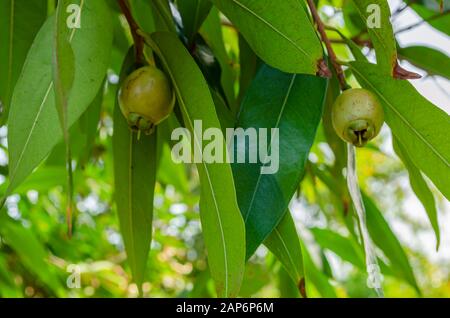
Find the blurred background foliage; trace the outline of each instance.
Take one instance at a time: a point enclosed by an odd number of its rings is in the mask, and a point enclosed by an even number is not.
[[[57,146],[45,162],[7,199],[6,212],[0,215],[0,297],[137,297],[137,286],[132,282],[119,229],[116,208],[113,203],[112,117],[119,72],[123,58],[132,42],[124,17],[115,11],[115,37],[109,74],[102,91],[83,117],[71,130],[72,146],[75,165],[76,212],[73,237],[68,239],[64,209],[66,197],[65,187],[64,144]],[[345,214],[349,213],[350,203],[341,192],[343,185],[332,182],[337,164],[325,125],[321,125],[298,194],[291,203],[291,210],[304,246],[306,272],[315,277],[315,283],[307,286],[309,296],[372,297],[375,293],[366,287],[366,278],[361,247],[348,238]],[[174,164],[170,156],[170,149],[166,143],[162,149],[155,193],[154,233],[143,290],[144,296],[159,297],[215,297],[214,287],[209,275],[198,212],[199,192],[198,177],[194,166]],[[364,149],[358,150],[358,170],[361,187],[375,203],[403,246],[423,297],[450,297],[450,214],[448,202],[434,189],[443,237],[439,253],[435,251],[436,240],[423,208],[410,189],[407,171],[392,149],[390,132],[385,128],[380,137]],[[240,297],[299,297],[298,290],[275,257],[262,246],[248,263]],[[239,91],[240,54],[239,47],[241,39],[234,28],[224,23],[222,30],[231,78],[235,81],[236,95]],[[350,36],[359,33],[358,21],[352,20],[351,10],[344,10],[347,1],[319,1],[321,10],[329,21],[345,19],[342,30]],[[383,287],[387,297],[418,297],[418,292],[399,275],[384,275]],[[8,168],[7,128],[3,126],[0,130],[0,194],[5,191]],[[341,59],[348,59],[351,53],[343,46],[335,46]],[[69,288],[80,272],[80,288]],[[417,1],[419,15],[430,8]],[[135,7],[137,14],[144,11]]]

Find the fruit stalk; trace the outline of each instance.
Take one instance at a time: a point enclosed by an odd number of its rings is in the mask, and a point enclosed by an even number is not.
[[[131,33],[135,46],[135,55],[137,64],[143,64],[144,60],[144,56],[143,52],[144,48],[144,40],[138,31],[139,27],[132,15],[130,9],[129,5],[128,0],[119,0],[119,5],[129,25]]]

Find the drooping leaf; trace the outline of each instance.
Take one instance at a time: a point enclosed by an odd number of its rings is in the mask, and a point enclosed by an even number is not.
[[[54,17],[51,17],[44,25],[39,32],[29,52],[24,69],[14,91],[10,113],[8,139],[10,161],[9,192],[13,191],[49,153],[54,146],[61,140],[62,134],[55,105],[54,86],[52,79],[52,52]],[[71,42],[75,57],[75,76],[68,104],[68,125],[71,126],[79,117],[94,99],[103,81],[109,61],[109,57],[112,41],[112,26],[109,14],[109,9],[103,0],[97,1],[77,0],[80,7],[81,20],[80,27],[72,29]]]
[[[450,166],[450,143],[442,141],[447,139],[450,132],[450,116],[421,96],[409,82],[396,80],[388,76],[381,75],[377,66],[368,63],[354,62],[351,66],[352,71],[362,86],[376,94],[384,106],[386,122],[392,130],[393,134],[403,146],[406,152],[415,165],[429,177],[447,199],[450,199],[450,180],[448,173]]]
[[[246,224],[247,244],[247,257],[251,256],[257,248],[267,237],[282,219],[287,210],[288,204],[296,190],[318,127],[322,113],[327,84],[326,80],[313,76],[305,75],[287,74],[267,66],[263,66],[251,86],[242,104],[237,126],[245,131],[249,128],[266,128],[267,137],[260,137],[258,143],[268,137],[268,153],[263,157],[259,157],[256,163],[234,163],[233,168],[239,205]],[[234,149],[236,155],[242,154],[250,160],[258,154],[257,148],[248,147],[242,150],[246,143],[245,139],[237,136]],[[262,175],[263,162],[269,160],[272,155],[272,171]],[[273,132],[278,132],[278,139],[271,140]]]
[[[398,52],[401,59],[405,59],[416,66],[426,71],[430,75],[438,75],[450,79],[450,57],[443,53],[439,51],[428,47],[422,46],[408,46],[410,47],[400,48]]]
[[[281,221],[264,242],[266,246],[278,259],[282,264],[296,286],[300,286],[301,282],[304,277],[303,259],[299,237],[293,220],[290,212],[288,211]]]
[[[156,133],[149,136],[142,133],[139,139],[137,133],[131,131],[116,101],[114,112],[113,152],[114,162],[115,198],[122,236],[124,241],[128,260],[135,281],[140,288],[143,282],[152,235],[153,203],[154,190],[156,177]],[[126,76],[132,71],[133,63],[133,52],[131,49],[124,63],[121,75],[121,81],[125,80]]]
[[[228,55],[225,47],[220,18],[218,9],[213,6],[200,31],[200,33],[208,44],[220,64],[221,70],[221,81],[222,87],[226,96],[226,100],[230,108],[236,112],[236,103],[234,91],[234,86],[235,76],[231,66],[231,61]]]
[[[208,253],[208,261],[212,276],[216,284],[216,288],[219,296],[230,297],[238,295],[245,267],[245,233],[244,224],[237,203],[232,173],[230,165],[226,163],[207,163],[203,161],[197,164],[201,187],[200,212],[203,234]],[[150,35],[152,48],[159,57],[165,70],[172,81],[179,105],[183,114],[184,121],[192,137],[194,151],[202,151],[202,137],[194,133],[194,120],[202,120],[203,131],[209,128],[220,128],[220,124],[215,111],[213,102],[207,85],[200,71],[192,58],[179,40],[172,34],[161,32]]]
[[[5,123],[10,106],[13,90],[18,79],[28,51],[32,43],[34,38],[47,17],[47,2],[40,0],[4,0],[0,2],[0,44],[0,101],[3,106],[0,122]]]
[[[55,102],[59,117],[61,127],[65,136],[68,132],[67,109],[70,91],[72,87],[75,74],[75,59],[71,43],[72,32],[67,25],[67,16],[66,9],[71,2],[68,0],[60,0],[58,3],[56,14],[55,28],[52,65],[53,69],[53,79],[55,95]]]
[[[327,298],[337,298],[336,291],[330,283],[328,279],[317,267],[304,243],[301,241],[301,246],[303,258],[305,273],[305,288],[307,292],[308,297],[310,297],[312,288],[314,286],[317,293],[321,296]]]
[[[240,66],[239,87],[239,91],[238,102],[240,103],[243,99],[246,93],[258,71],[258,70],[262,63],[260,60],[248,44],[244,37],[241,35],[239,35],[239,58]]]
[[[420,296],[421,292],[417,284],[413,270],[403,249],[395,235],[390,228],[380,211],[371,199],[364,193],[362,193],[364,203],[366,210],[367,225],[370,236],[379,249],[383,251],[384,254],[390,262],[390,267],[395,275],[401,277],[413,287],[414,287]]]
[[[397,62],[396,43],[390,19],[390,8],[387,0],[379,0],[375,4],[373,0],[352,0],[360,16],[365,23],[376,52],[377,63],[380,67],[380,70],[389,74],[393,74],[393,70]]]
[[[102,85],[92,103],[82,115],[78,121],[80,133],[76,135],[76,138],[80,138],[82,141],[82,149],[79,154],[79,162],[81,167],[83,167],[89,159],[92,152],[100,122],[101,116],[102,105],[104,92],[104,87]]]
[[[184,34],[188,38],[188,43],[192,43],[193,39],[208,15],[210,10],[211,10],[212,4],[209,0],[177,0],[177,7],[179,11],[182,18]]]
[[[410,183],[413,190],[418,198],[421,202],[424,207],[429,219],[436,236],[436,247],[438,250],[440,243],[440,232],[435,200],[433,195],[420,171],[414,163],[409,157],[402,145],[393,137],[393,146],[395,151],[404,164],[408,171]]]
[[[294,0],[285,0],[281,1],[263,0],[256,1],[248,0],[211,0],[231,21],[239,30],[256,53],[268,64],[285,72],[296,73],[316,74],[318,70],[318,65],[323,59],[323,52],[319,39],[309,18],[300,1]]]
[[[168,0],[153,0],[149,3],[151,3],[152,8],[155,31],[165,31],[176,32],[176,29],[172,15],[171,9]]]
[[[134,18],[142,30],[149,33],[155,31],[155,23],[152,12],[152,8],[151,1],[133,0],[129,1],[131,11]]]
[[[331,250],[344,260],[347,261],[361,269],[365,270],[365,265],[364,254],[357,244],[354,243],[351,238],[347,238],[337,233],[327,229],[312,228],[311,231],[313,234],[316,242],[323,248]]]
[[[65,12],[71,3],[69,0],[60,0],[57,5],[55,23],[55,27],[53,45],[53,57],[52,62],[55,103],[64,139],[66,151],[65,153],[68,176],[67,189],[67,214],[68,232],[70,236],[72,232],[72,224],[73,178],[72,163],[68,119],[68,105],[70,93],[72,88],[75,75],[75,59],[71,43],[72,32],[67,24],[68,14]]]

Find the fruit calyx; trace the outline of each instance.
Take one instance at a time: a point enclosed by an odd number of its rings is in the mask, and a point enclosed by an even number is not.
[[[332,124],[338,136],[345,141],[352,144],[357,147],[363,147],[369,141],[377,136],[384,122],[384,111],[377,97],[370,91],[358,88],[345,90],[336,100],[332,108]]]

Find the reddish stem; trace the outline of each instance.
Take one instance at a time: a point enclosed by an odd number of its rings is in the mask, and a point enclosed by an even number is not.
[[[350,87],[346,81],[344,72],[341,66],[337,61],[337,57],[332,47],[332,45],[326,34],[325,27],[319,15],[316,7],[313,0],[307,0],[307,2],[315,22],[316,22],[317,28],[321,36],[322,41],[324,42],[330,59],[333,66],[336,72],[340,87],[342,91],[346,90]]]
[[[132,15],[129,5],[128,0],[118,0],[119,5],[129,25],[135,46],[135,50],[136,62],[141,65],[144,61],[144,57],[143,53],[144,47],[144,41],[143,37],[138,34],[139,27]]]

